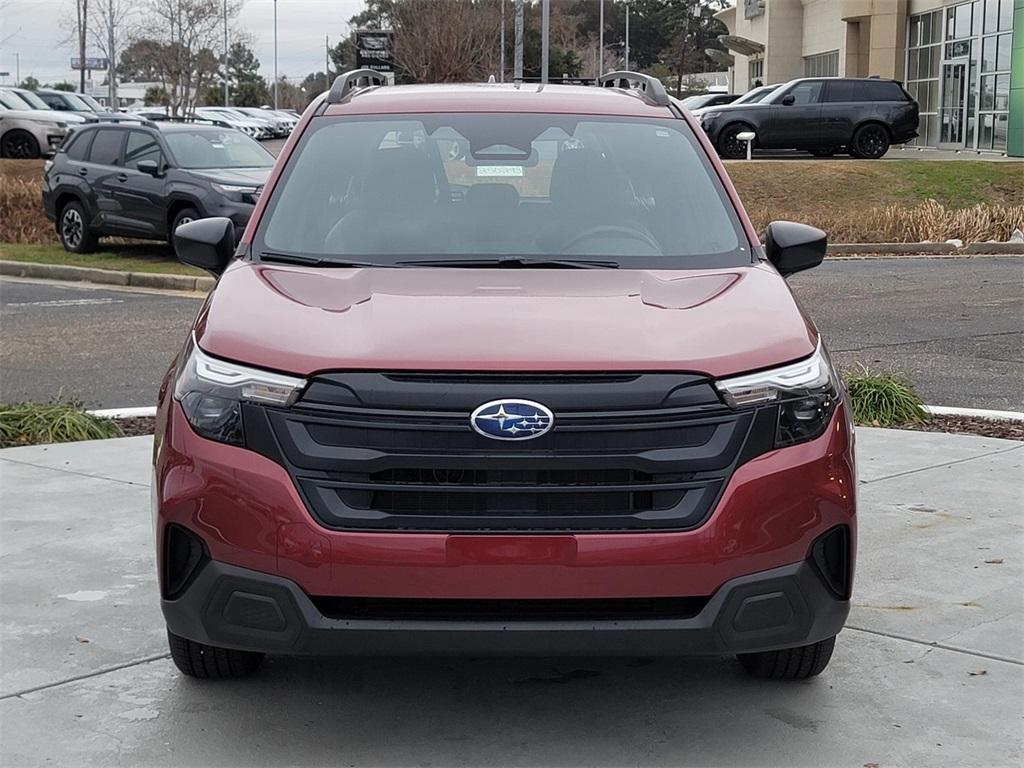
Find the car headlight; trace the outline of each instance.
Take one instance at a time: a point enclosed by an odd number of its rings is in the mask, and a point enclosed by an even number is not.
[[[778,418],[775,439],[775,447],[783,447],[814,439],[824,432],[839,401],[841,382],[820,340],[813,355],[802,361],[762,372],[719,380],[715,384],[724,401],[734,409],[777,404]]]
[[[244,436],[241,405],[244,401],[286,407],[292,404],[306,384],[304,379],[275,373],[212,358],[199,348],[193,336],[184,350],[175,381],[174,397],[180,404],[188,422],[196,433],[205,438],[234,445],[244,445]]]
[[[700,115],[700,120],[703,124],[711,121],[721,116],[723,114],[720,112],[708,112]]]
[[[246,185],[237,185],[210,183],[215,190],[229,199],[238,202],[246,202],[254,205],[258,198],[261,187]]]

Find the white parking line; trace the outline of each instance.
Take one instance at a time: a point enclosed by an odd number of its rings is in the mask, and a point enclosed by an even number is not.
[[[77,299],[55,300],[24,302],[11,302],[3,305],[7,307],[49,307],[53,308],[70,307],[119,303],[124,303],[124,299],[104,298]]]

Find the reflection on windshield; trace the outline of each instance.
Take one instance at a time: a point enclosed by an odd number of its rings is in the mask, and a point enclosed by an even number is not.
[[[273,155],[256,142],[238,131],[222,131],[168,132],[163,135],[178,165],[186,169],[239,168],[263,168],[272,166],[275,159]]]
[[[275,191],[262,236],[265,250],[311,256],[395,264],[416,257],[547,257],[611,259],[625,266],[679,265],[679,257],[703,258],[717,253],[717,264],[736,264],[741,241],[734,215],[703,154],[683,120],[591,118],[553,114],[440,114],[395,118],[321,120],[298,152],[284,182]]]

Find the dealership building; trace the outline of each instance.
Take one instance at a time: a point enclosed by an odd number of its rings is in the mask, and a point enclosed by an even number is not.
[[[721,57],[728,66],[732,90],[741,93],[758,84],[782,83],[797,77],[833,76],[894,78],[903,82],[920,107],[920,135],[914,143],[921,146],[1024,156],[1024,0],[757,0],[737,0],[736,5],[715,14],[729,30],[720,39],[730,51]]]

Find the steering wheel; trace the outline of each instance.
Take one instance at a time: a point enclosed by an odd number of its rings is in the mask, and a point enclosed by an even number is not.
[[[597,225],[586,230],[577,235],[560,249],[560,253],[565,254],[579,243],[591,239],[599,238],[616,237],[642,242],[654,249],[659,256],[662,252],[660,244],[645,232],[625,226],[611,225]]]

